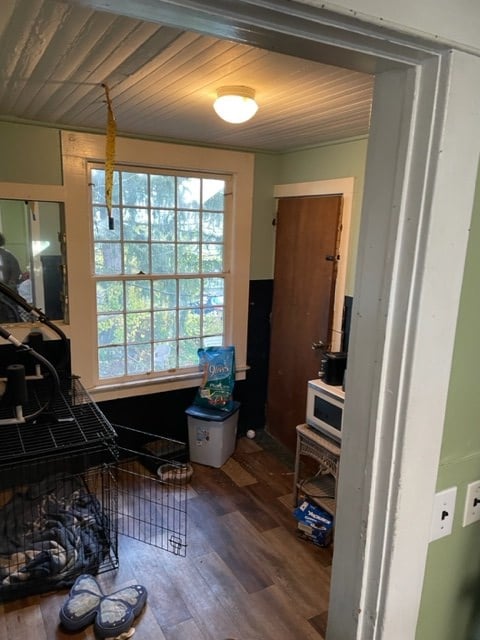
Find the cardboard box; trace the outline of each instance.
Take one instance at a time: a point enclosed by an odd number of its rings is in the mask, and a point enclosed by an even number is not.
[[[319,507],[307,501],[305,501],[294,510],[294,515],[298,522],[297,526],[299,534],[303,537],[311,541],[319,546],[325,547],[330,545],[332,540],[333,526],[333,516],[328,513]]]

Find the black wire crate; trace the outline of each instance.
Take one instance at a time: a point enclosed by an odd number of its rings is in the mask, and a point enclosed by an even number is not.
[[[16,420],[14,411],[16,407],[0,405],[0,464],[13,460],[20,461],[42,454],[47,457],[58,457],[59,453],[97,448],[104,448],[106,444],[114,442],[116,435],[114,429],[90,397],[78,378],[73,377],[62,380],[59,389],[53,394],[51,380],[43,379],[28,382],[28,400],[22,408],[22,415],[27,417],[23,422]],[[35,415],[34,419],[28,419],[28,415]]]
[[[180,461],[188,459],[187,446],[183,443],[118,425],[111,425],[76,377],[63,379],[53,395],[51,380],[41,378],[28,383],[28,401],[21,407],[25,420],[20,420],[11,406],[0,405],[0,600],[4,601],[69,586],[82,573],[98,574],[118,568],[118,536],[122,534],[181,556],[186,556],[186,518],[188,483],[192,467]]]
[[[0,602],[67,587],[82,573],[99,574],[119,567],[118,536],[123,535],[185,558],[187,547],[187,506],[189,482],[192,470],[190,465],[179,461],[187,456],[184,443],[125,427],[115,425],[116,439],[97,446],[54,455],[32,457],[22,462],[9,462],[0,465]]]
[[[181,556],[186,556],[186,518],[188,483],[191,473],[186,444],[120,425],[112,426],[82,385],[79,378],[70,374],[69,340],[45,341],[41,338],[35,352],[25,345],[15,348],[10,344],[0,346],[0,602],[68,587],[82,574],[97,574],[118,568],[118,536],[122,534]]]

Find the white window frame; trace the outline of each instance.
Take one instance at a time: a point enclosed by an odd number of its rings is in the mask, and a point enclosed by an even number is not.
[[[93,240],[92,236],[90,194],[88,183],[88,163],[105,161],[105,137],[101,135],[66,132],[62,132],[62,155],[66,197],[65,201],[70,324],[68,333],[71,338],[72,366],[75,373],[81,376],[84,385],[97,401],[197,386],[200,380],[200,372],[160,377],[148,376],[141,380],[103,383],[98,379],[96,357],[96,323],[95,282],[92,271]],[[237,379],[244,379],[247,368],[246,360],[249,280],[254,155],[250,153],[140,140],[118,137],[116,141],[116,163],[137,166],[227,174],[232,178],[233,192],[226,194],[232,223],[225,232],[225,252],[230,271],[229,294],[225,310],[225,344],[234,344],[236,351]]]
[[[198,271],[186,274],[174,271],[167,273],[160,273],[147,269],[145,273],[140,276],[127,271],[111,272],[104,273],[96,271],[94,278],[97,284],[103,281],[126,283],[135,280],[147,281],[151,283],[163,278],[177,282],[192,278],[201,280],[215,278],[223,281],[222,326],[222,331],[217,333],[214,343],[201,331],[199,336],[194,337],[199,346],[206,347],[210,344],[221,345],[225,344],[225,318],[229,309],[230,274],[233,270],[229,268],[229,254],[225,255],[226,244],[225,239],[231,237],[230,229],[232,222],[232,216],[229,208],[230,198],[223,198],[224,204],[221,213],[224,221],[223,226],[222,246],[223,266],[221,271],[206,274],[199,263]],[[218,180],[223,182],[223,193],[232,193],[231,175],[206,173],[198,171],[174,171],[156,167],[141,167],[130,165],[116,164],[115,171],[119,173],[135,173],[139,172],[151,175],[169,175],[173,177],[188,176],[193,178]],[[125,373],[121,375],[108,377],[100,375],[100,349],[104,347],[108,348],[112,345],[100,345],[97,334],[96,350],[97,354],[98,379],[104,384],[128,382],[145,378],[145,371],[141,374]],[[117,237],[107,231],[107,238],[102,236],[101,243],[110,238],[120,245],[123,251],[125,246],[132,242],[127,240],[121,235]],[[198,372],[198,359],[195,364],[176,368],[175,375],[183,375],[193,371]],[[172,376],[172,370],[161,369],[152,371],[149,376],[165,379]],[[105,171],[105,164],[89,163],[88,167],[90,179],[92,181],[92,172],[99,169]],[[118,206],[119,211],[137,206],[132,204],[126,205],[122,202],[113,204],[114,211]],[[149,203],[140,207],[150,213],[158,207],[150,204],[150,198]],[[170,337],[169,342],[179,343],[182,339],[178,332],[175,337]],[[90,199],[91,209],[98,206],[93,201],[93,181]],[[121,346],[126,347],[130,344],[126,334]],[[103,213],[105,228],[108,226],[106,209]],[[151,335],[149,341],[152,347],[158,341]],[[119,314],[125,318],[129,311],[128,307]],[[184,208],[180,206],[172,210],[176,214]],[[203,203],[199,203],[197,212],[203,211]],[[180,242],[176,236],[170,243],[176,244]],[[195,244],[200,247],[202,241],[199,237]],[[103,315],[105,311],[99,312],[97,307],[96,316]],[[99,206],[104,207],[106,202],[102,201]],[[147,366],[145,362],[141,362],[143,367]],[[219,340],[220,332],[223,338]],[[95,247],[95,238],[93,242]]]

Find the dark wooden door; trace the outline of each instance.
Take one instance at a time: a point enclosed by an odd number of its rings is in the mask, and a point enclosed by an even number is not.
[[[267,405],[267,431],[293,451],[296,443],[295,425],[305,422],[306,397],[308,380],[317,378],[323,351],[312,346],[321,342],[328,348],[331,336],[338,248],[340,237],[342,198],[338,196],[280,198],[277,216],[275,262],[271,324],[271,335]]]

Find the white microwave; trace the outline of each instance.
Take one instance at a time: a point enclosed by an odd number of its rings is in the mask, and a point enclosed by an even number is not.
[[[320,379],[308,381],[307,397],[306,420],[307,424],[321,434],[340,442],[342,438],[342,429],[343,411],[345,394],[341,386],[335,386],[329,385]]]

